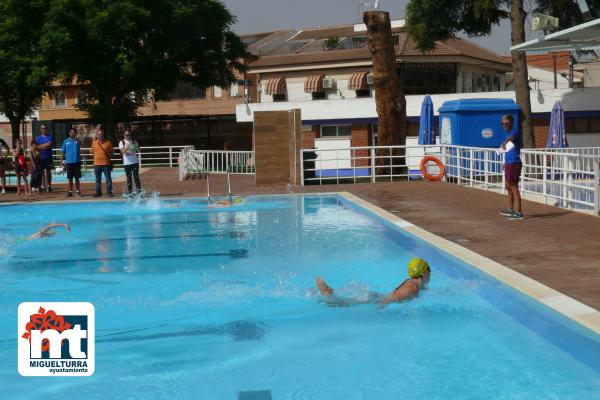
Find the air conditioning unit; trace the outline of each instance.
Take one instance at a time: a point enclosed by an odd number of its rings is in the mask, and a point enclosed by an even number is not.
[[[559,24],[559,19],[555,17],[550,16],[538,13],[534,14],[532,22],[532,31],[539,31],[541,30],[547,32],[552,30],[558,28]]]
[[[367,84],[369,85],[373,85],[374,83],[374,78],[373,74],[368,74],[367,77]]]
[[[334,78],[324,78],[323,81],[323,88],[326,89],[335,89],[336,87],[336,82]]]

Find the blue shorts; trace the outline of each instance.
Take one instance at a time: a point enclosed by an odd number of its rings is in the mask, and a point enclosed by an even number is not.
[[[41,158],[39,162],[39,169],[42,170],[52,170],[53,168],[53,162],[52,158]]]

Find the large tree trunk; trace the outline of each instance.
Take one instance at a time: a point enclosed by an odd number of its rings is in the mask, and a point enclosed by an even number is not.
[[[116,114],[115,107],[113,103],[113,97],[109,95],[105,98],[104,103],[104,117],[103,121],[105,137],[115,144],[116,144],[116,134],[115,130],[116,124]]]
[[[14,146],[16,142],[16,140],[20,138],[20,131],[21,121],[14,121],[10,120],[12,136],[12,146]]]
[[[372,56],[376,107],[379,120],[378,133],[378,146],[404,145],[406,140],[406,102],[403,91],[403,87],[397,72],[396,58],[390,20],[389,13],[380,11],[369,11],[364,13],[363,20],[367,28],[368,45]],[[389,165],[389,150],[378,151],[378,157],[386,156],[386,159],[378,158],[377,165]],[[393,164],[403,164],[402,158],[394,158]],[[405,152],[398,152],[394,155],[403,155]]]
[[[523,147],[530,148],[535,146],[535,140],[532,125],[531,110],[530,91],[528,81],[528,72],[525,53],[521,51],[512,51],[513,73],[515,85],[515,89],[516,101],[520,108],[520,112],[521,132],[523,140]],[[523,0],[512,0],[510,13],[511,27],[511,42],[513,46],[525,42],[525,26],[524,28],[526,14],[523,8]]]
[[[11,146],[14,147],[16,142],[16,140],[20,138],[20,130],[23,117],[21,117],[11,110],[5,110],[5,115],[9,120],[11,127],[11,131],[12,141]]]

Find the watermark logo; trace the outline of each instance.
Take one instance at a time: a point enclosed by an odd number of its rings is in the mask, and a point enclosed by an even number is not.
[[[482,137],[488,139],[493,137],[494,133],[493,129],[487,128],[486,128],[481,131],[481,133]]]
[[[20,374],[24,376],[89,376],[93,374],[95,365],[94,308],[91,303],[79,302],[68,302],[38,303],[28,302],[19,304],[18,313],[18,369]]]

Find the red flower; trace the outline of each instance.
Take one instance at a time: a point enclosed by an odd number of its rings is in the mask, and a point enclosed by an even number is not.
[[[26,331],[22,336],[22,338],[27,339],[31,344],[31,330],[38,330],[42,332],[49,329],[53,329],[62,332],[65,330],[70,329],[72,325],[69,323],[65,323],[64,317],[56,314],[53,310],[46,311],[44,308],[40,307],[37,313],[30,316],[30,322],[27,323],[25,327]],[[49,348],[49,341],[45,338],[42,343],[42,351],[47,351]]]

